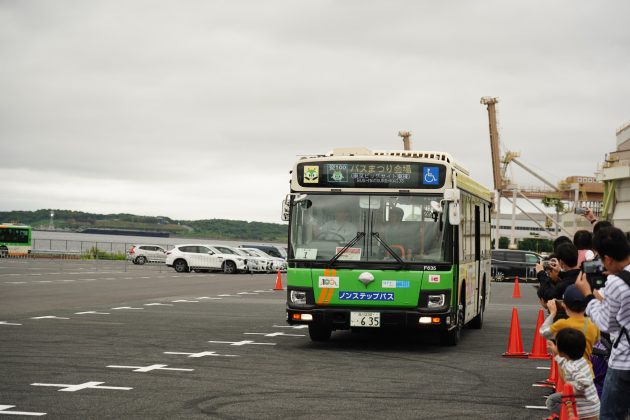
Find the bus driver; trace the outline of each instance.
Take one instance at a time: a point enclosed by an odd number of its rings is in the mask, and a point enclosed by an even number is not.
[[[348,220],[349,212],[346,208],[338,208],[335,212],[335,218],[326,222],[319,228],[318,238],[326,240],[343,240],[344,242],[348,242],[356,236],[357,230],[355,226]]]

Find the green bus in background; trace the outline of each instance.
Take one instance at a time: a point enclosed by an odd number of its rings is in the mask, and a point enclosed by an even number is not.
[[[26,256],[32,252],[32,231],[30,226],[8,223],[0,223],[0,257],[17,256]]]
[[[448,154],[440,152],[402,151],[375,151],[359,149],[336,149],[329,154],[302,158],[292,167],[291,192],[283,202],[283,219],[289,221],[289,235],[287,285],[287,320],[289,324],[307,324],[312,341],[327,341],[334,330],[377,328],[431,329],[440,332],[444,344],[457,345],[462,327],[482,328],[484,311],[490,295],[490,269],[491,265],[490,216],[492,193],[470,177],[468,172]]]

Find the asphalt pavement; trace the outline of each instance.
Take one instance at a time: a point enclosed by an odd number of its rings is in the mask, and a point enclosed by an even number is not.
[[[521,298],[512,299],[513,283],[493,284],[492,297],[482,330],[466,330],[458,347],[443,347],[433,334],[402,334],[383,331],[335,332],[328,343],[311,343],[306,329],[285,324],[285,293],[273,290],[276,274],[260,274],[178,273],[161,265],[134,266],[124,262],[101,262],[0,259],[0,416],[20,411],[26,418],[38,414],[55,419],[163,419],[280,419],[522,419],[543,418],[546,411],[524,407],[544,405],[545,390],[531,385],[547,377],[549,361],[501,358],[507,347],[512,307],[518,307],[524,351],[530,351],[538,310],[533,286],[520,284]]]

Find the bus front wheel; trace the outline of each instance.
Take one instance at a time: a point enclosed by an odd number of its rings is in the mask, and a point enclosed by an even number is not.
[[[0,248],[0,258],[4,258],[8,257],[8,248],[4,246],[3,246],[1,247]]]
[[[456,346],[459,342],[461,338],[461,331],[463,327],[465,313],[464,310],[464,305],[460,303],[457,313],[457,317],[454,328],[450,330],[444,332],[441,339],[443,345],[452,346]]]
[[[333,329],[329,326],[318,324],[310,324],[308,325],[310,339],[313,341],[318,342],[328,341],[330,338]]]

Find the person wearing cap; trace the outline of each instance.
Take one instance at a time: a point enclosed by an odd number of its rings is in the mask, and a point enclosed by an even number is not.
[[[566,319],[559,319],[554,322],[558,311],[559,302],[554,299],[546,302],[550,313],[540,328],[539,332],[544,337],[548,339],[554,339],[558,332],[565,328],[572,328],[581,331],[584,335],[586,339],[586,345],[584,353],[584,357],[590,366],[592,372],[591,356],[593,347],[599,338],[599,330],[595,324],[584,314],[587,306],[587,301],[581,292],[577,289],[575,285],[569,285],[564,292],[562,305],[568,316]]]

